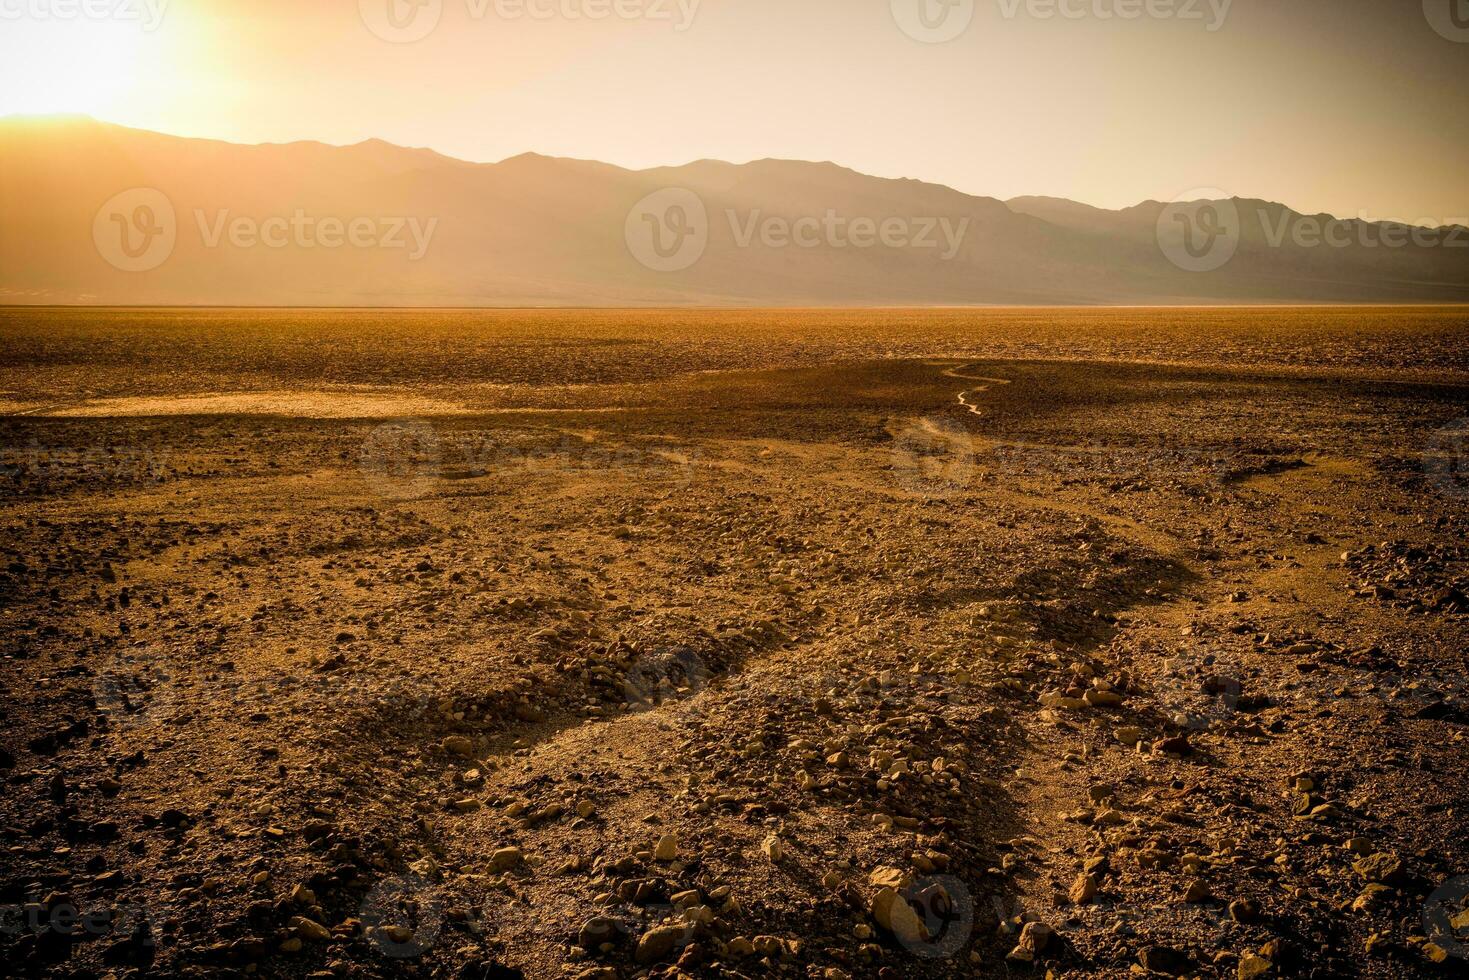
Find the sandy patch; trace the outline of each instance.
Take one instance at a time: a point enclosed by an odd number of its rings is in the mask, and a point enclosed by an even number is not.
[[[389,418],[420,415],[462,414],[468,410],[461,404],[436,399],[383,393],[266,391],[256,392],[159,397],[131,397],[95,400],[36,413],[52,417],[129,417],[195,415],[276,415],[318,419]]]

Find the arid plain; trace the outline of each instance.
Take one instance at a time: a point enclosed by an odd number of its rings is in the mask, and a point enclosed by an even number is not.
[[[899,977],[982,976],[1433,977],[1469,970],[1469,542],[1469,310],[1343,309],[632,312],[0,310],[0,913],[4,971],[58,977],[168,975],[554,977]]]

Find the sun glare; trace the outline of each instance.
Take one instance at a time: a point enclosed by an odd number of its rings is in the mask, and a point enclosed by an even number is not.
[[[0,114],[80,113],[103,116],[126,104],[149,47],[147,34],[135,23],[113,20],[0,21]]]

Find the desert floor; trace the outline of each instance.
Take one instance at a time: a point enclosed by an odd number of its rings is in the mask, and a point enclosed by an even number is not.
[[[116,311],[0,309],[0,972],[61,977],[155,975],[578,977],[1301,976],[1463,976],[1469,969],[1469,311],[1450,309],[609,312]]]

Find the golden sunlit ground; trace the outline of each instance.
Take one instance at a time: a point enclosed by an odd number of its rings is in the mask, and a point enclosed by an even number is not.
[[[546,977],[796,976],[1454,976],[1469,945],[1466,749],[1468,313],[1384,308],[1369,310],[542,312],[0,310],[0,762],[4,777],[1,959],[20,974]],[[48,926],[59,909],[104,915],[75,942]]]

